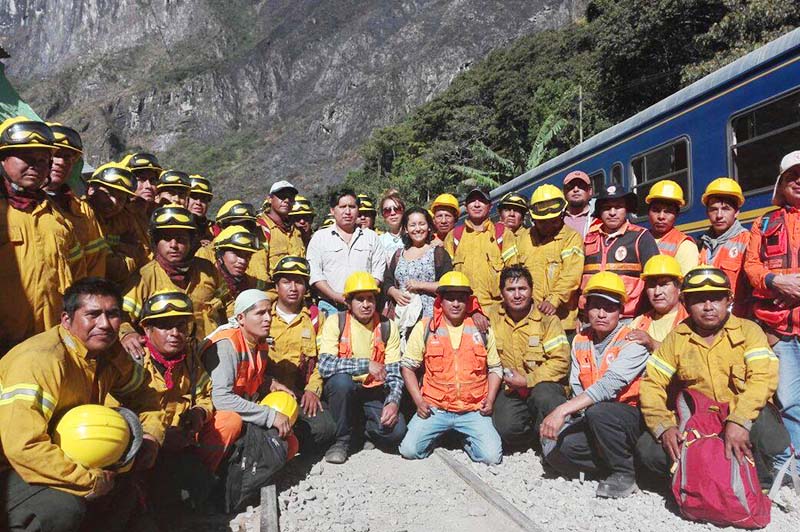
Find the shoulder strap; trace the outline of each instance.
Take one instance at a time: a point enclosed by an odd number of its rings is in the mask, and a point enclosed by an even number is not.
[[[776,223],[779,219],[783,217],[783,209],[778,209],[771,212],[768,217],[762,218],[762,233],[766,231],[766,230],[771,224]]]
[[[394,254],[390,262],[389,269],[391,272],[395,272],[400,256],[404,249],[404,247],[400,247],[402,248],[397,249]]]
[[[494,225],[495,233],[495,237],[496,243],[502,252],[503,237],[505,229],[504,223],[500,222],[495,222]]]
[[[453,230],[454,252],[455,253],[465,230],[465,226],[462,224],[456,226]]]
[[[388,342],[391,332],[391,323],[389,320],[382,317],[380,321],[380,332],[382,341],[384,345]]]
[[[319,322],[320,324],[319,315],[319,309],[317,305],[311,305],[309,308],[309,313],[313,328],[316,334],[320,333],[319,332]]]
[[[423,345],[427,345],[427,342],[431,332],[432,332],[430,327],[432,322],[431,318],[427,317],[422,317],[422,321],[424,329],[423,340]]]

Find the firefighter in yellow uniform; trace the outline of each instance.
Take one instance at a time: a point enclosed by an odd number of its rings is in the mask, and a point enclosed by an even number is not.
[[[290,219],[293,224],[299,233],[305,249],[307,248],[314,231],[313,225],[315,214],[313,207],[310,201],[303,196],[297,195],[290,214]]]
[[[564,214],[567,203],[562,191],[553,185],[545,184],[536,189],[531,198],[529,209],[533,225],[525,234],[524,238],[518,238],[514,246],[503,241],[503,257],[506,264],[524,264],[533,277],[533,299],[539,311],[546,316],[556,316],[561,320],[562,326],[569,337],[573,336],[577,327],[578,291],[584,265],[583,240],[579,234],[564,223]]]
[[[514,265],[505,268],[499,277],[503,304],[489,312],[491,328],[494,332],[497,348],[504,370],[504,387],[495,400],[493,416],[493,423],[503,442],[503,446],[506,451],[538,446],[540,422],[557,406],[566,401],[565,390],[570,364],[570,346],[559,319],[554,316],[546,316],[537,309],[532,298],[533,282],[531,274],[524,265]]]
[[[138,152],[126,156],[119,162],[133,173],[136,185],[134,198],[128,204],[125,209],[125,215],[129,217],[130,228],[140,249],[140,253],[144,258],[144,262],[139,267],[153,258],[149,242],[149,218],[156,206],[155,201],[157,190],[158,179],[163,169],[154,154],[143,152]]]
[[[213,189],[209,179],[198,174],[190,175],[191,183],[191,187],[186,208],[195,216],[195,222],[198,228],[199,234],[199,245],[205,246],[209,245],[214,236],[211,232],[211,222],[207,217],[207,213],[211,202],[213,198]]]
[[[235,300],[242,291],[249,289],[265,290],[265,283],[251,276],[247,272],[252,258],[261,248],[256,237],[242,226],[233,225],[225,228],[216,236],[209,247],[215,250],[214,263],[223,281],[220,285],[216,295],[221,304],[217,321],[221,323],[234,316]]]
[[[453,259],[454,270],[465,274],[468,278],[474,294],[484,311],[500,303],[499,274],[503,267],[501,252],[504,235],[504,227],[500,224],[494,224],[489,218],[491,200],[488,191],[482,188],[475,188],[467,194],[465,202],[467,218],[463,225],[458,225],[445,237],[444,246]]]
[[[699,263],[699,251],[693,239],[679,230],[675,226],[680,209],[685,206],[684,193],[679,184],[670,180],[661,180],[654,184],[645,199],[648,209],[648,215],[651,226],[650,231],[656,239],[660,253],[674,257],[681,266],[681,270],[684,275]]]
[[[157,391],[151,387],[148,374],[126,354],[116,339],[121,320],[120,295],[116,287],[105,279],[87,278],[74,283],[64,294],[61,324],[31,338],[11,350],[0,362],[0,380],[3,398],[0,405],[0,509],[3,513],[3,522],[10,530],[28,530],[32,522],[42,527],[34,530],[79,530],[81,523],[89,530],[107,530],[111,522],[95,523],[96,513],[116,513],[110,516],[124,529],[123,514],[132,509],[135,497],[122,489],[126,478],[113,471],[81,465],[64,453],[53,438],[56,426],[64,414],[80,405],[101,405],[109,394],[138,413],[144,432],[141,448],[137,451],[134,469],[147,469],[155,462],[164,434],[164,416]],[[119,506],[103,499],[93,508],[91,501],[110,494],[116,482],[119,486],[118,492]],[[81,445],[85,448],[93,445],[90,437]]]
[[[0,308],[0,356],[21,341],[56,325],[61,311],[61,295],[75,278],[85,275],[85,265],[80,244],[74,234],[72,225],[52,204],[41,189],[48,177],[53,153],[56,149],[53,132],[46,124],[20,117],[5,120],[0,126],[0,220],[0,282],[3,292]]]
[[[515,193],[507,193],[501,200],[498,206],[499,217],[499,221],[503,224],[507,231],[504,237],[504,249],[506,245],[512,246],[515,245],[517,240],[523,236],[526,232],[524,225],[525,216],[528,210],[528,200],[522,195]]]
[[[50,175],[50,180],[46,187],[46,191],[49,197],[63,215],[72,223],[76,236],[80,243],[86,264],[86,276],[106,277],[106,260],[109,250],[94,212],[85,200],[75,195],[67,182],[76,163],[80,163],[83,153],[83,145],[80,135],[72,128],[56,123],[48,123],[55,136],[55,144],[58,149],[54,154]]]
[[[272,185],[269,196],[270,210],[258,216],[257,223],[262,232],[261,243],[266,251],[267,259],[265,263],[260,260],[254,260],[252,267],[256,277],[267,281],[269,293],[274,300],[274,282],[272,278],[272,272],[282,258],[286,256],[305,256],[305,247],[298,229],[294,227],[290,215],[297,193],[297,189],[287,181],[280,181]]]

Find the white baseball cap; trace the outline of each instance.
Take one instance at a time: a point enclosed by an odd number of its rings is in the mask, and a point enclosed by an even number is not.
[[[289,182],[285,180],[281,180],[273,184],[270,189],[268,194],[272,195],[282,190],[289,189],[293,190],[296,195],[298,192],[297,188],[295,187]]]
[[[800,165],[800,150],[791,152],[783,157],[780,164],[779,177],[788,170],[795,166]]]

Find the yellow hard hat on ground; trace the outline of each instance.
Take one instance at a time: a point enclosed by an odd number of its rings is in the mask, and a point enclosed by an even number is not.
[[[205,177],[198,174],[190,175],[190,183],[191,187],[190,194],[199,194],[208,196],[209,198],[213,198],[213,192],[211,183],[209,179]]]
[[[160,175],[156,187],[157,191],[163,188],[180,188],[191,189],[191,178],[185,172],[174,170],[164,170]]]
[[[223,224],[227,225],[244,221],[256,221],[257,217],[255,209],[252,204],[237,200],[230,200],[224,203],[217,212],[215,220],[218,224]]]
[[[193,318],[193,307],[191,299],[184,292],[172,290],[162,290],[157,292],[147,299],[144,303],[140,323],[144,323],[149,320],[163,318],[180,316]]]
[[[711,196],[724,196],[734,198],[737,202],[737,208],[741,207],[745,201],[741,187],[736,181],[728,177],[719,177],[708,184],[702,196],[701,200],[704,205],[708,206],[708,201]]]
[[[48,149],[54,151],[59,148],[54,144],[56,140],[52,130],[46,123],[21,116],[10,118],[0,123],[0,151],[5,150],[28,148],[37,148]]]
[[[522,195],[515,193],[507,193],[501,200],[498,206],[499,209],[507,208],[511,208],[521,210],[523,213],[527,211],[528,206],[528,202]]]
[[[650,204],[653,200],[658,200],[675,202],[681,207],[685,206],[684,194],[680,185],[674,181],[670,180],[657,181],[654,185],[653,185],[645,199],[646,204]]]
[[[298,275],[310,278],[310,266],[308,262],[305,258],[297,256],[286,256],[279,261],[272,273],[274,279],[280,275]]]
[[[463,291],[471,293],[472,291],[469,280],[466,275],[461,272],[455,271],[451,271],[442,275],[439,281],[437,292],[456,291]]]
[[[718,268],[708,265],[699,265],[688,272],[683,280],[682,291],[683,294],[699,292],[726,292],[730,293],[731,289],[730,281],[725,272]]]
[[[561,189],[551,184],[543,184],[536,189],[532,195],[529,206],[530,215],[533,220],[545,220],[555,218],[561,216],[566,208],[567,202]]]
[[[120,163],[134,172],[141,170],[152,170],[160,173],[163,170],[155,155],[144,152],[137,152],[125,156],[120,162]]]
[[[443,193],[436,197],[431,205],[431,210],[434,211],[440,207],[445,207],[453,209],[457,214],[459,210],[459,204],[458,200],[454,195],[447,193]]]
[[[289,418],[291,425],[294,425],[297,420],[299,413],[298,401],[290,393],[283,391],[276,391],[268,394],[260,403],[263,406],[267,406],[283,414]]]
[[[642,279],[646,279],[650,277],[658,277],[667,276],[676,278],[680,281],[683,277],[679,263],[674,257],[667,255],[655,255],[646,262],[640,277]]]
[[[300,195],[296,195],[294,203],[291,210],[289,214],[291,216],[314,215],[315,213],[312,205],[310,201],[305,197]]]
[[[125,166],[119,163],[109,162],[98,167],[87,182],[87,184],[94,184],[101,185],[124,192],[130,196],[134,196],[137,186],[132,172]]]
[[[170,204],[155,209],[151,215],[150,224],[151,231],[167,229],[185,229],[195,231],[196,227],[193,220],[193,215],[185,208],[176,204]]]
[[[352,273],[346,280],[343,295],[346,297],[358,292],[370,292],[379,293],[380,291],[376,280],[370,273],[362,271]]]
[[[75,407],[68,411],[57,424],[53,436],[53,442],[73,461],[88,469],[109,468],[124,459],[132,441],[132,432],[125,415],[119,411],[102,405],[88,404]]]
[[[261,249],[259,240],[243,226],[235,225],[225,227],[213,240],[212,242],[216,250],[223,250],[228,249],[237,250],[254,253]]]
[[[74,129],[59,123],[47,123],[54,135],[56,147],[73,151],[83,156],[83,144],[79,133]]]
[[[584,297],[595,296],[599,296],[617,303],[623,304],[627,301],[628,295],[622,278],[618,275],[612,272],[602,271],[590,277],[583,291]]]

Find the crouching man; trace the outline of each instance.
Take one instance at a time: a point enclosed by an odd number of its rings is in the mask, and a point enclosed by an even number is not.
[[[563,474],[572,476],[582,472],[608,476],[598,484],[596,495],[603,498],[620,498],[633,494],[637,490],[634,468],[634,449],[642,430],[642,417],[637,405],[640,376],[650,355],[645,347],[629,339],[631,329],[620,320],[627,297],[627,291],[621,277],[611,272],[600,272],[591,277],[584,288],[586,314],[589,324],[573,340],[570,382],[575,397],[555,408],[543,421],[541,427],[542,444],[547,462]],[[570,417],[583,411],[583,417]]]
[[[493,333],[491,329],[483,336],[467,313],[470,298],[474,298],[468,278],[462,272],[448,272],[440,278],[433,319],[423,318],[412,330],[402,362],[402,374],[409,392],[417,408],[417,412],[409,423],[408,431],[400,446],[400,454],[407,459],[421,459],[430,455],[436,440],[445,432],[454,431],[465,437],[464,450],[473,461],[499,465],[502,459],[502,444],[491,418],[493,407],[502,379],[502,368]],[[421,389],[416,372],[423,364],[425,369]]]
[[[399,404],[402,397],[403,381],[400,372],[400,336],[395,324],[380,318],[377,308],[378,285],[373,276],[366,272],[354,272],[346,279],[343,293],[348,310],[328,316],[322,328],[318,372],[324,380],[323,396],[336,423],[336,439],[325,455],[326,462],[340,464],[346,461],[354,426],[353,414],[356,408],[363,412],[365,436],[373,445],[387,449],[396,449],[406,432],[405,420],[399,414]]]
[[[789,436],[776,410],[768,405],[778,386],[778,359],[770,348],[765,334],[756,323],[730,314],[731,292],[730,279],[723,270],[705,264],[688,272],[683,282],[682,295],[689,317],[671,333],[649,359],[640,390],[641,408],[649,433],[643,434],[637,446],[637,452],[643,465],[653,472],[667,477],[671,464],[679,457],[681,440],[675,414],[667,406],[668,389],[673,381],[682,389],[695,390],[718,402],[727,402],[730,408],[723,435],[728,459],[733,455],[740,461],[745,457],[755,462],[762,487],[767,488],[771,485],[775,458],[788,456]]]

